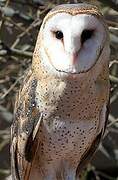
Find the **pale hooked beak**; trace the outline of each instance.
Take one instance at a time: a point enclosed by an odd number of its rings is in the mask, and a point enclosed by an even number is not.
[[[71,56],[71,62],[72,64],[76,64],[78,57],[78,52],[73,52]]]

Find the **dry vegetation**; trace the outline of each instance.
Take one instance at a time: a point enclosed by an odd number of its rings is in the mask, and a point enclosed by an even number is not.
[[[10,174],[10,159],[9,151],[10,131],[10,125],[13,118],[13,114],[15,95],[19,88],[20,83],[23,77],[24,70],[31,64],[32,54],[37,36],[37,34],[43,19],[47,12],[57,4],[78,2],[80,1],[58,0],[53,1],[45,0],[0,0],[0,65],[0,178],[1,180]],[[97,153],[95,156],[94,160],[86,172],[86,179],[95,180],[114,180],[118,179],[118,58],[117,60],[118,54],[118,14],[116,10],[118,10],[118,0],[106,0],[94,1],[90,0],[86,2],[90,2],[99,5],[105,17],[109,27],[110,37],[111,53],[110,70],[111,92],[110,109],[109,122],[107,128],[106,136]]]

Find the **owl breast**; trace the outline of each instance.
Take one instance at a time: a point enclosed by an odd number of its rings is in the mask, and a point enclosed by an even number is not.
[[[55,166],[55,161],[58,165],[65,161],[77,168],[78,163],[85,152],[91,145],[98,133],[99,133],[101,124],[100,120],[101,112],[104,103],[105,97],[105,93],[102,93],[102,97],[101,95],[102,87],[99,91],[95,82],[90,80],[90,77],[84,84],[82,80],[78,82],[76,79],[72,81],[65,84],[64,82],[56,82],[56,91],[54,87],[55,87],[55,83],[51,85],[51,90],[52,96],[45,98],[49,91],[50,83],[46,84],[46,88],[43,88],[42,94],[37,94],[38,98],[37,98],[37,102],[42,109],[43,115],[43,119],[40,128],[39,137],[41,137],[40,145],[39,158],[41,157],[46,164]],[[40,87],[41,86],[37,86],[38,92]],[[42,104],[41,102],[42,99]]]

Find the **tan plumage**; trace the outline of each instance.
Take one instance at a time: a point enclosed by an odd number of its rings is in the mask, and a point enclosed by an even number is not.
[[[85,163],[89,160],[96,149],[103,135],[107,118],[107,106],[109,98],[109,72],[108,68],[109,52],[109,42],[107,28],[100,12],[95,6],[84,4],[79,4],[75,5],[64,5],[56,7],[55,9],[48,13],[44,20],[38,37],[33,57],[32,67],[28,71],[25,78],[16,100],[15,115],[12,127],[12,143],[11,147],[12,171],[12,176],[13,180],[63,180],[73,180],[79,178],[79,174]],[[81,50],[85,45],[89,48],[91,45],[91,41],[88,47],[87,43],[89,38],[84,37],[84,41],[80,40],[81,42],[77,50],[75,41],[77,37],[72,41],[71,48],[67,46],[69,42],[66,45],[65,37],[61,38],[62,42],[59,42],[53,37],[55,33],[55,29],[51,38],[55,41],[52,46],[58,43],[58,46],[61,50],[58,55],[58,49],[57,52],[57,61],[54,61],[53,50],[46,44],[48,44],[50,33],[46,37],[45,28],[47,32],[51,25],[51,22],[57,22],[52,19],[61,15],[67,17],[66,20],[77,15],[77,19],[81,14],[86,15],[83,21],[86,22],[86,17],[90,19],[88,26],[91,26],[91,18],[96,21],[100,22],[103,35],[102,40],[97,40],[96,35],[92,41],[100,44],[93,55],[94,47],[91,47],[91,56],[93,60],[84,64],[81,58],[86,59],[86,48],[84,51],[82,56]],[[64,53],[70,49],[69,53],[64,54],[65,58],[71,64],[59,64],[58,59],[60,52]],[[64,34],[62,34],[57,33],[57,40]],[[95,31],[99,31],[100,27],[95,26]],[[71,51],[73,48],[73,53],[71,57]],[[63,42],[64,50],[62,50],[62,45]],[[72,40],[74,36],[70,35]],[[62,20],[60,17],[58,21]],[[72,21],[75,22],[76,18]]]

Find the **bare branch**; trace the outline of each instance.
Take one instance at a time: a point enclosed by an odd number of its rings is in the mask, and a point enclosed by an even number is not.
[[[97,0],[106,5],[107,5],[113,9],[117,11],[118,11],[118,4],[116,0]]]

